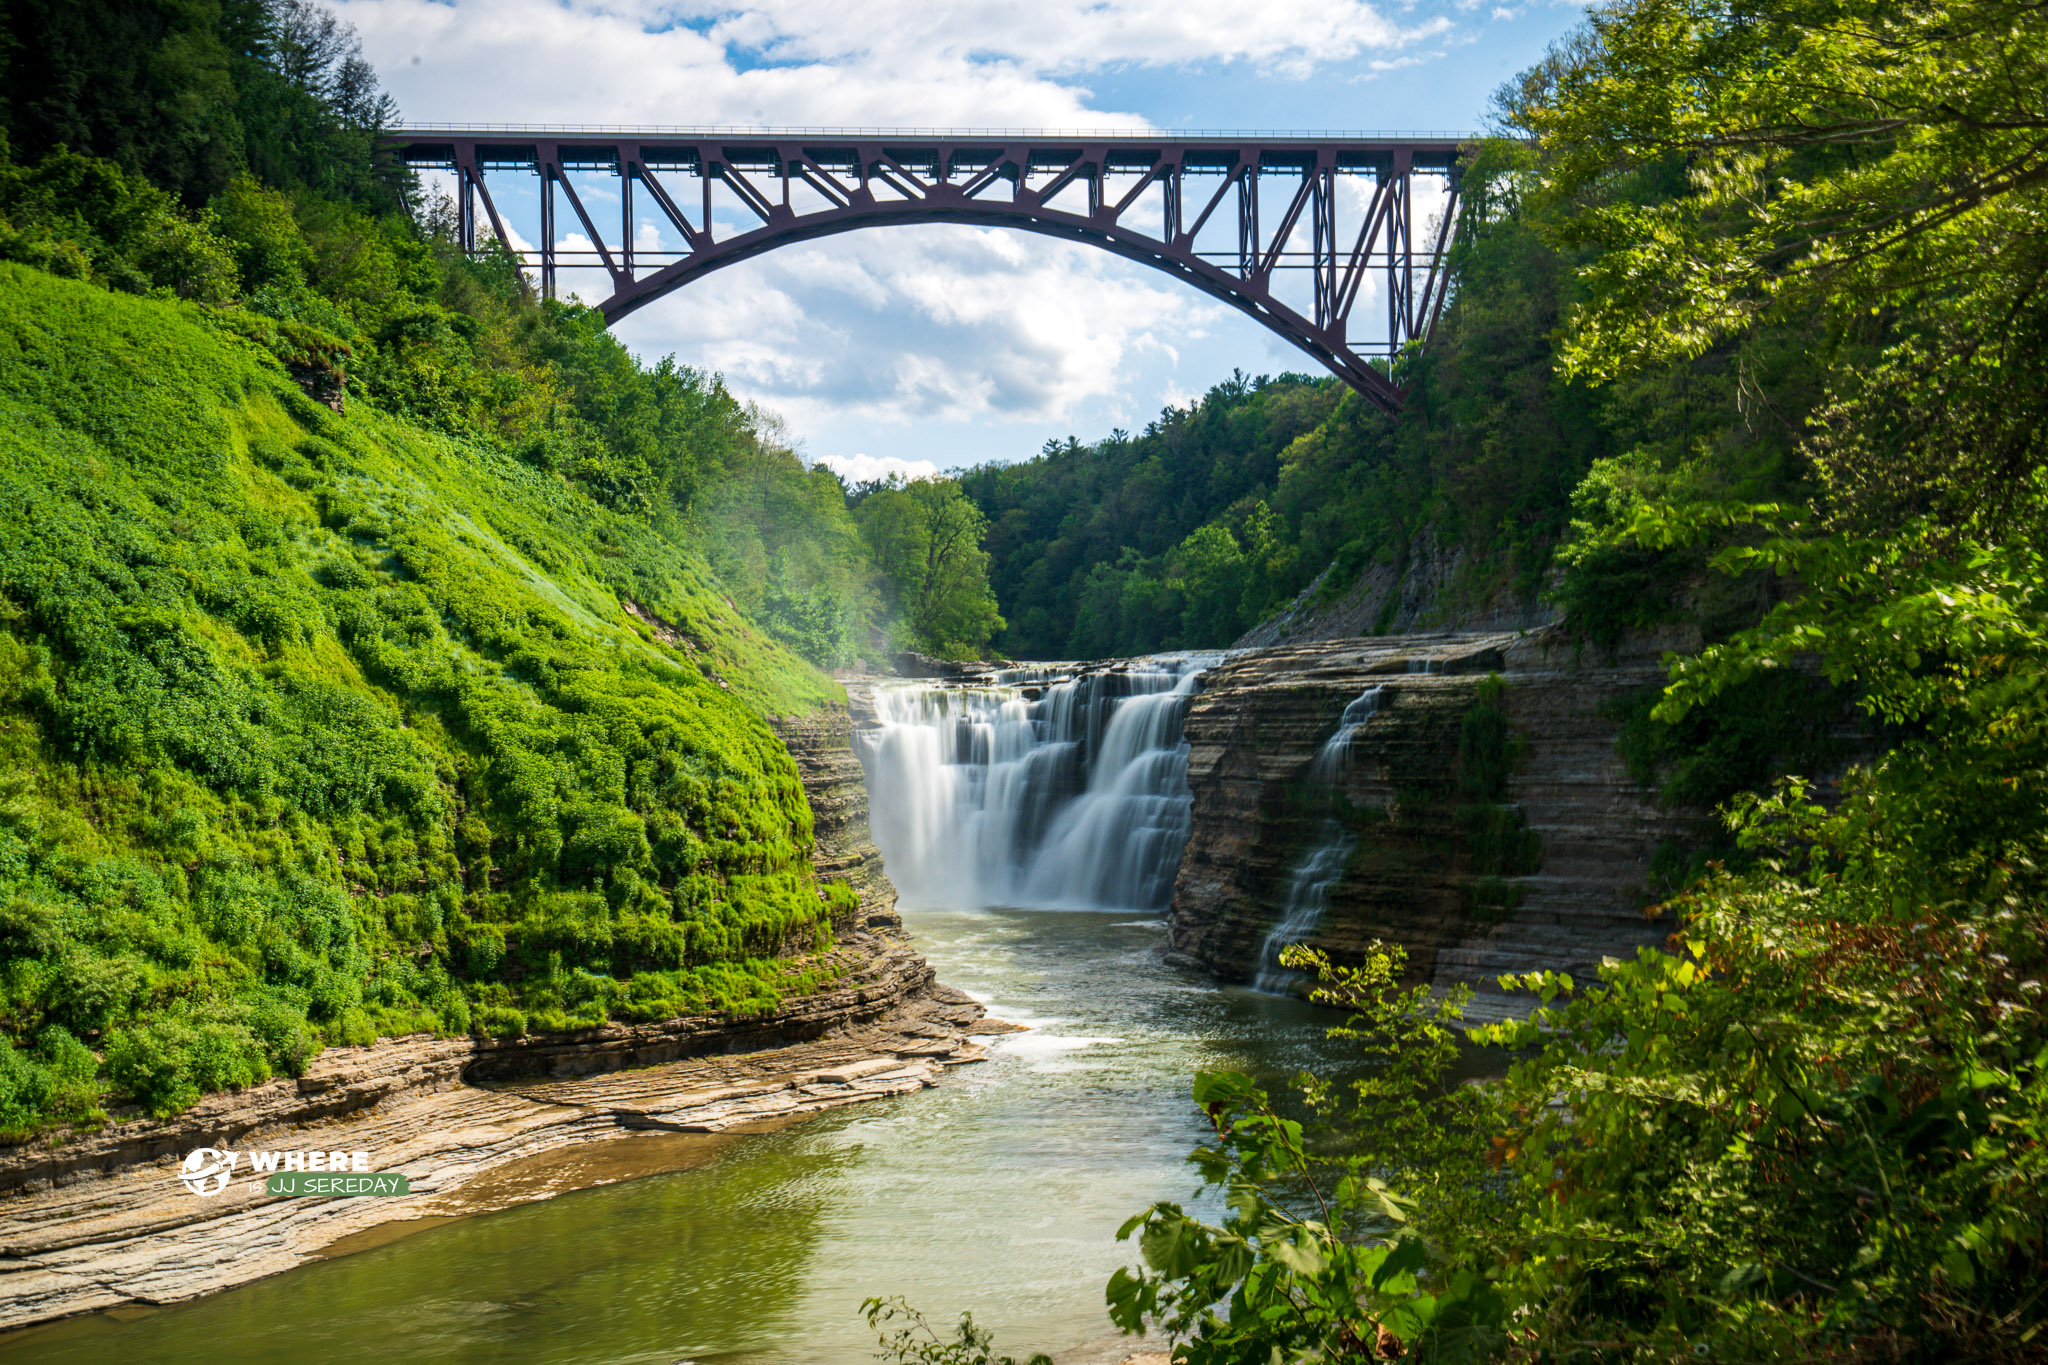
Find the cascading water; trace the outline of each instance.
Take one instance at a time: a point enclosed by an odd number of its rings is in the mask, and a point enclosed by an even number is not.
[[[1308,773],[1312,781],[1326,783],[1334,781],[1342,774],[1353,739],[1377,712],[1385,688],[1376,684],[1346,705],[1337,727],[1321,747],[1309,766]]]
[[[1353,842],[1334,819],[1324,819],[1316,842],[1292,870],[1280,921],[1276,923],[1264,942],[1254,983],[1256,989],[1272,994],[1286,994],[1302,974],[1280,962],[1280,954],[1286,947],[1305,941],[1314,931],[1327,908],[1330,890],[1342,873]]]
[[[1259,991],[1285,995],[1301,974],[1280,962],[1281,951],[1310,937],[1326,912],[1331,889],[1342,874],[1354,840],[1334,816],[1324,816],[1315,839],[1291,871],[1280,920],[1272,928],[1262,946],[1254,984]],[[1353,740],[1377,712],[1384,688],[1375,685],[1347,704],[1338,725],[1308,766],[1309,782],[1330,787],[1342,775]]]
[[[1136,660],[1127,668],[1074,675],[1047,669],[1008,670],[981,686],[910,683],[881,685],[873,694],[877,724],[858,733],[857,748],[867,775],[874,837],[903,902],[913,908],[1031,907],[1164,909],[1191,826],[1186,750],[1180,731],[1189,700],[1213,655]]]

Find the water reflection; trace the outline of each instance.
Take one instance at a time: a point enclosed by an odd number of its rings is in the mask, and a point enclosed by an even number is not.
[[[400,1241],[129,1321],[95,1317],[0,1341],[0,1363],[222,1365],[288,1360],[310,1365],[407,1365],[411,1362],[723,1362],[765,1365],[869,1360],[873,1344],[857,1308],[868,1294],[904,1294],[937,1319],[971,1306],[1005,1350],[1058,1349],[1108,1334],[1101,1286],[1130,1251],[1112,1240],[1120,1221],[1157,1198],[1188,1199],[1198,1183],[1182,1159],[1204,1130],[1187,1096],[1193,1070],[1227,1065],[1276,1079],[1326,1055],[1325,1016],[1293,1000],[1217,988],[1159,962],[1157,921],[1121,913],[1000,911],[912,913],[909,927],[944,979],[989,999],[992,1013],[1039,1026],[995,1042],[990,1063],[953,1072],[939,1089],[838,1113],[728,1144],[699,1169],[658,1175],[439,1226]]]

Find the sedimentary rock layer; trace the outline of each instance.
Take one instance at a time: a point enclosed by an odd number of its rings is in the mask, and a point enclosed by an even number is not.
[[[411,1037],[325,1051],[301,1075],[206,1099],[171,1120],[127,1119],[95,1133],[0,1148],[0,1330],[125,1304],[177,1302],[288,1269],[377,1224],[447,1214],[459,1206],[450,1198],[486,1173],[574,1144],[653,1130],[710,1133],[912,1091],[930,1084],[944,1067],[981,1058],[970,1033],[999,1031],[974,1001],[935,982],[930,967],[895,934],[894,895],[867,831],[865,793],[843,710],[777,723],[803,773],[814,812],[815,860],[821,876],[846,878],[861,892],[861,923],[844,927],[832,957],[833,985],[755,1019],[693,1018],[511,1039]],[[191,1194],[178,1178],[181,1159],[201,1146],[235,1152],[309,1149],[369,1152],[373,1169],[407,1175],[412,1194],[395,1198],[270,1198],[247,1167],[217,1196]]]
[[[885,932],[901,926],[895,911],[897,892],[884,872],[882,858],[870,833],[868,795],[862,766],[852,746],[852,720],[846,707],[831,705],[810,714],[770,722],[798,762],[814,821],[814,863],[821,877],[847,880],[859,894],[865,927]]]
[[[1465,631],[1532,631],[1558,620],[1557,611],[1517,588],[1506,563],[1476,563],[1463,547],[1446,547],[1433,531],[1425,531],[1399,561],[1370,563],[1350,586],[1330,596],[1325,578],[1319,578],[1286,607],[1247,632],[1234,645],[1238,648],[1266,648],[1286,642],[1342,641],[1373,633],[1419,634],[1454,625]]]
[[[1692,833],[1701,813],[1668,808],[1630,778],[1617,748],[1616,699],[1661,680],[1657,641],[1640,641],[1611,661],[1584,656],[1552,632],[1393,636],[1286,646],[1235,655],[1211,671],[1186,720],[1194,827],[1174,891],[1169,952],[1229,980],[1252,976],[1294,869],[1333,818],[1352,842],[1312,941],[1340,960],[1355,960],[1374,938],[1401,943],[1421,980],[1474,986],[1476,1015],[1519,1009],[1495,984],[1501,973],[1553,968],[1588,977],[1601,960],[1665,938],[1672,926],[1645,916],[1647,866],[1660,843]],[[1505,789],[1474,799],[1474,744],[1487,736],[1467,726],[1485,679],[1497,673],[1503,684],[1491,703],[1505,720]],[[1375,686],[1374,711],[1339,762],[1311,771],[1348,705]]]

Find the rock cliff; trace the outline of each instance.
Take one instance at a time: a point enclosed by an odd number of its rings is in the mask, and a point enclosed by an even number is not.
[[[1499,974],[1552,967],[1588,977],[1601,960],[1664,939],[1672,926],[1645,916],[1647,866],[1659,844],[1694,830],[1701,813],[1668,808],[1630,778],[1616,746],[1615,700],[1661,679],[1657,641],[1642,641],[1610,662],[1580,656],[1552,631],[1418,635],[1283,646],[1233,655],[1210,672],[1185,721],[1194,822],[1170,911],[1169,952],[1175,959],[1237,981],[1253,976],[1296,870],[1335,827],[1347,852],[1310,940],[1339,960],[1355,960],[1370,939],[1401,942],[1417,975],[1437,985],[1470,984],[1476,1017],[1520,1009],[1495,983]],[[1345,752],[1316,761],[1352,702],[1379,688]]]
[[[814,862],[821,877],[848,880],[859,894],[862,926],[882,933],[900,929],[900,917],[895,913],[896,891],[883,870],[882,857],[871,837],[867,788],[863,770],[852,745],[852,719],[846,706],[831,704],[805,716],[788,717],[770,722],[798,762],[814,817]]]
[[[1351,639],[1370,634],[1417,633],[1454,626],[1465,631],[1530,631],[1555,622],[1558,614],[1517,584],[1509,567],[1500,560],[1476,558],[1463,548],[1446,548],[1433,529],[1417,537],[1408,553],[1398,561],[1370,563],[1347,587],[1317,579],[1292,602],[1234,642],[1236,649],[1265,648],[1281,644]]]

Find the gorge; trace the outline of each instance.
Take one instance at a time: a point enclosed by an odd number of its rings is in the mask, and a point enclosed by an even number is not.
[[[972,1365],[1361,1361],[2042,1361],[2048,1358],[2048,745],[2048,7],[2031,0],[1544,6],[1322,4],[618,7],[589,0],[39,0],[0,12],[0,1365],[530,1365]],[[372,1188],[268,1184],[283,1154],[377,1176]],[[1334,373],[1256,373],[1277,333]],[[1322,133],[1200,132],[1218,113]],[[1415,117],[1488,131],[1342,133]]]
[[[1597,660],[1552,630],[1347,638],[1214,654],[1030,668],[960,668],[946,681],[854,683],[852,715],[875,812],[875,835],[905,901],[928,906],[1132,909],[1166,915],[1169,959],[1226,981],[1299,988],[1275,960],[1285,942],[1306,941],[1350,962],[1375,938],[1403,945],[1422,980],[1474,988],[1479,1014],[1515,1013],[1496,978],[1550,967],[1589,978],[1602,960],[1660,940],[1670,928],[1646,917],[1652,856],[1696,838],[1703,812],[1669,804],[1630,773],[1618,746],[1620,704],[1661,680],[1662,639],[1644,636]]]
[[[1598,962],[1663,933],[1635,909],[1649,851],[1686,827],[1621,770],[1606,704],[1655,674],[1647,652],[1584,665],[1541,634],[1432,634],[1074,665],[956,669],[948,679],[854,679],[848,704],[777,722],[813,808],[818,868],[859,888],[860,905],[844,936],[840,986],[738,1030],[709,1020],[481,1045],[424,1039],[328,1052],[305,1077],[210,1101],[167,1125],[135,1120],[66,1147],[10,1149],[9,1326],[119,1305],[171,1304],[317,1261],[386,1224],[433,1229],[452,1212],[520,1218],[515,1206],[565,1189],[560,1180],[507,1181],[499,1172],[563,1162],[593,1142],[625,1154],[650,1133],[742,1131],[853,1101],[958,1107],[962,1099],[912,1099],[945,1064],[991,1057],[1001,1082],[959,1079],[972,1089],[1015,1085],[1076,1101],[1062,1079],[1126,1056],[1137,1035],[1158,1038],[1118,1122],[1138,1125],[1157,1179],[1188,1120],[1178,1059],[1221,1026],[1265,1065],[1318,1045],[1319,1017],[1286,997],[1303,983],[1273,961],[1282,941],[1309,941],[1344,961],[1374,937],[1403,943],[1424,980],[1486,987],[1486,973]],[[276,1144],[339,1124],[414,1174],[411,1198],[371,1201],[226,1200],[197,1211],[172,1176],[188,1147]],[[1504,722],[1504,784],[1494,793],[1468,791],[1474,715]],[[967,1045],[985,1005],[1033,1024],[1032,1032]],[[673,1180],[717,1180],[744,1147]],[[118,1328],[97,1317],[65,1332],[84,1344]],[[1525,850],[1504,859],[1485,831],[1512,829]],[[612,1169],[643,1176],[667,1166],[620,1156]],[[1054,1322],[1081,1322],[1079,1301],[1065,1291]],[[407,1263],[412,1240],[362,1254]],[[833,1144],[842,1125],[812,1137],[745,1141]],[[1516,1010],[1496,989],[1482,1009]],[[137,1359],[187,1360],[172,1346]],[[1109,1181],[1124,1157],[1099,1155]]]

